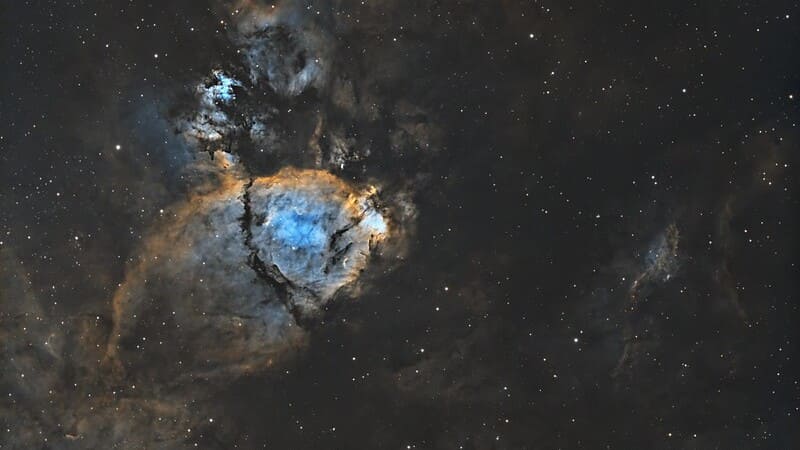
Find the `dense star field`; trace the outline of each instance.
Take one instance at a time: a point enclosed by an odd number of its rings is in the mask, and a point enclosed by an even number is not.
[[[787,449],[800,447],[800,327],[797,166],[800,162],[800,4],[795,0],[682,2],[479,0],[9,0],[0,4],[0,43],[3,57],[0,135],[0,449]]]

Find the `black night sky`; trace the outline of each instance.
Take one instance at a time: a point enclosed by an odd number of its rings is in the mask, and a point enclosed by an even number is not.
[[[0,6],[1,80],[0,125],[0,449],[787,449],[800,447],[798,171],[800,144],[800,3],[794,0],[681,2],[498,0],[5,0]]]

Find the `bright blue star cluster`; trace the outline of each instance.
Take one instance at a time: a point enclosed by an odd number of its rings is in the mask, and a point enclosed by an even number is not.
[[[209,88],[209,92],[214,99],[220,100],[226,103],[229,103],[235,99],[234,87],[238,86],[242,86],[241,82],[227,75],[221,71],[215,71],[214,74],[217,79],[218,83]]]

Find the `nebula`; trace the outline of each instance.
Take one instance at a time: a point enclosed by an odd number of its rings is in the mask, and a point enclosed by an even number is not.
[[[259,258],[271,261],[292,284],[311,291],[318,297],[326,299],[364,268],[372,247],[385,238],[388,231],[386,220],[374,206],[374,188],[369,188],[363,193],[355,192],[333,176],[321,171],[299,171],[284,168],[277,176],[255,180],[248,193],[253,220],[250,225],[251,241],[257,244]]]
[[[305,327],[338,292],[356,281],[383,240],[392,236],[387,213],[378,208],[377,189],[373,186],[355,187],[324,171],[285,168],[273,176],[242,180],[230,175],[218,190],[193,199],[145,244],[141,259],[117,292],[114,301],[114,329],[107,356],[120,376],[135,376],[141,368],[149,378],[184,376],[190,374],[235,373],[253,368],[303,341]],[[173,356],[176,342],[182,356],[179,365],[153,365],[154,361]],[[165,341],[174,343],[168,349],[149,343]]]
[[[796,54],[800,54],[798,1],[717,2],[710,8],[690,2],[507,1],[455,0],[227,0],[3,2],[0,12],[5,91],[0,110],[0,375],[0,450],[13,449],[596,449],[798,448],[800,352],[798,293],[798,83]]]

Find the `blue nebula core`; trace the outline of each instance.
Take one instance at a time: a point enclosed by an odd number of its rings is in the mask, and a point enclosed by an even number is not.
[[[251,242],[261,260],[269,267],[276,267],[281,275],[302,291],[304,296],[312,296],[317,300],[303,299],[304,308],[316,308],[316,302],[325,302],[341,287],[353,281],[365,267],[374,245],[383,240],[388,231],[388,224],[367,195],[373,195],[368,191],[360,192],[326,172],[310,170],[298,170],[289,168],[269,178],[256,179],[247,190],[253,218],[250,227]]]
[[[323,222],[323,214],[319,211],[313,211],[301,212],[295,209],[276,211],[270,221],[269,225],[273,230],[275,239],[294,250],[303,250],[311,252],[322,252],[327,242],[328,238]]]

